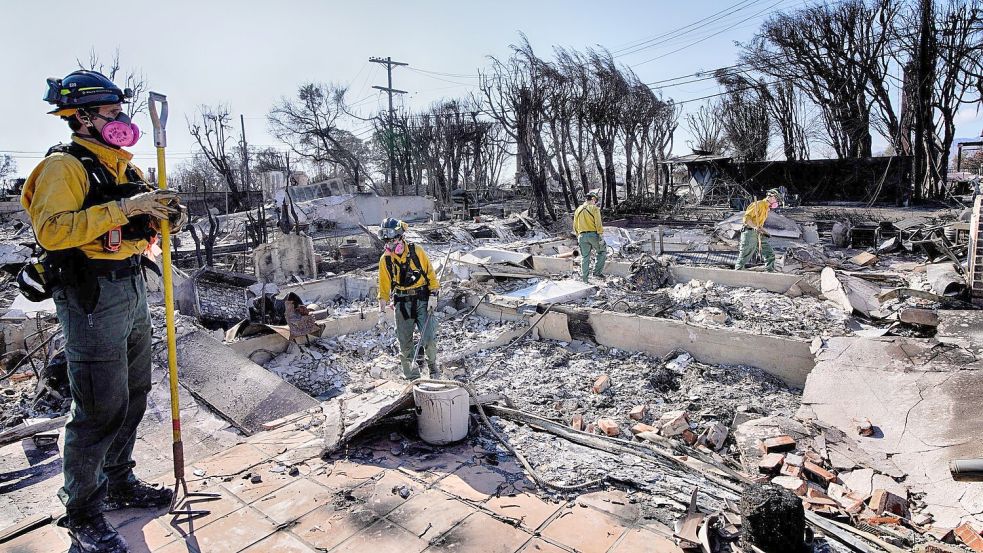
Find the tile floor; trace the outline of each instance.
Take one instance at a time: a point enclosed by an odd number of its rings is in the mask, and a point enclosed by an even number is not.
[[[402,553],[432,552],[479,553],[625,553],[649,551],[679,553],[663,527],[640,524],[638,506],[617,490],[589,493],[565,504],[544,500],[530,491],[529,481],[513,464],[481,465],[481,458],[467,445],[452,446],[426,455],[393,455],[386,437],[367,445],[373,457],[325,462],[314,456],[298,466],[295,474],[271,461],[287,448],[305,443],[315,436],[310,431],[281,428],[253,436],[241,444],[187,467],[190,490],[220,493],[220,500],[194,504],[212,512],[188,523],[160,511],[127,510],[110,513],[109,518],[127,540],[133,553],[333,552]],[[62,553],[68,550],[68,537],[62,529],[50,524],[0,545],[0,552],[35,553]],[[162,475],[157,481],[170,481],[169,475]]]

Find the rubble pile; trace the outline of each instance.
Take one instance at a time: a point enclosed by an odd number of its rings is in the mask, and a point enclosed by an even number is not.
[[[684,435],[694,446],[701,435],[720,432],[718,425],[729,426],[737,413],[781,413],[791,416],[799,406],[798,392],[758,369],[747,367],[722,367],[697,362],[686,352],[665,360],[646,355],[577,343],[528,342],[510,351],[492,350],[476,354],[465,361],[468,375],[479,391],[506,395],[522,410],[547,418],[560,420],[576,429],[629,439],[642,432],[664,430],[663,436],[674,438]],[[714,451],[724,448],[726,435],[724,430],[722,439],[713,438]]]
[[[761,334],[807,338],[844,335],[848,333],[849,316],[830,302],[810,296],[795,297],[747,287],[735,288],[722,286],[712,281],[692,280],[686,283],[679,283],[641,297],[632,292],[622,292],[614,285],[601,288],[597,297],[588,300],[587,304],[610,306],[610,309],[626,311],[631,313],[668,318],[707,327],[735,328]]]

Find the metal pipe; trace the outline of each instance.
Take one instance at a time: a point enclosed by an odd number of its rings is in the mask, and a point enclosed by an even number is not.
[[[983,458],[977,458],[973,459],[954,459],[950,461],[949,466],[950,472],[954,480],[959,481],[979,482],[983,481]]]

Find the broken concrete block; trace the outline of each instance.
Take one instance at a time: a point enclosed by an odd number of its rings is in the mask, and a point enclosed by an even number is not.
[[[850,262],[862,267],[869,266],[875,264],[878,260],[877,256],[868,252],[863,252],[851,258],[850,257]]]
[[[784,435],[764,439],[761,444],[761,450],[765,453],[781,453],[795,450],[796,446],[796,442],[791,436]]]
[[[786,476],[777,476],[771,479],[772,483],[788,490],[798,496],[803,496],[808,488],[806,482],[802,479]]]
[[[785,464],[797,467],[801,467],[804,462],[804,456],[791,453],[787,453],[785,457]]]
[[[655,427],[642,423],[638,423],[631,427],[631,432],[636,435],[647,432],[657,433],[657,429]]]
[[[629,413],[629,418],[633,420],[640,421],[644,419],[647,414],[648,410],[647,406],[641,405],[633,407]]]
[[[611,380],[609,375],[604,374],[596,379],[592,387],[593,392],[599,394],[605,391],[611,387]]]
[[[927,309],[911,308],[901,310],[899,316],[899,320],[904,323],[924,326],[937,327],[939,324],[939,316],[935,311]]]
[[[983,539],[977,531],[968,523],[963,523],[952,531],[960,544],[961,543],[974,551],[983,553]]]
[[[930,524],[933,520],[933,516],[929,513],[921,513],[912,516],[911,521],[914,524],[920,526],[926,526]]]
[[[583,415],[579,414],[576,414],[572,417],[570,425],[573,429],[581,431],[585,428],[584,422]]]
[[[779,453],[770,453],[765,455],[764,455],[758,465],[759,472],[767,474],[773,474],[778,472],[782,465],[784,460],[784,455]]]
[[[954,529],[934,526],[925,533],[928,535],[943,543],[955,543]]]
[[[678,410],[668,412],[662,415],[659,422],[660,432],[663,436],[672,437],[679,435],[685,430],[689,430],[689,423],[687,413],[682,410]]]
[[[809,461],[804,461],[802,469],[809,475],[825,484],[828,484],[836,480],[836,475],[820,466]]]
[[[907,500],[884,489],[875,489],[868,504],[875,513],[879,515],[886,512],[895,514],[906,518],[908,514]]]
[[[614,420],[607,418],[601,418],[597,420],[596,426],[606,435],[614,437],[619,436],[621,432],[620,428]]]
[[[700,437],[700,442],[706,445],[712,450],[718,450],[723,447],[728,435],[728,428],[719,422],[715,422],[704,430]]]

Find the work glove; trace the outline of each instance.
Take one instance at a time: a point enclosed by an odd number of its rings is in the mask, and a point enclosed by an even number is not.
[[[385,312],[386,304],[387,304],[386,300],[380,298],[379,303],[379,310],[380,314]]]
[[[181,232],[183,228],[187,225],[189,219],[187,207],[181,204],[175,204],[177,211],[169,215],[168,219],[170,226],[170,233],[175,234]]]
[[[435,309],[437,304],[437,300],[439,292],[435,290],[431,291],[429,299],[427,305],[427,310],[428,314],[433,312]]]
[[[129,218],[135,215],[149,215],[157,219],[164,219],[179,210],[175,207],[179,205],[179,198],[177,193],[169,190],[154,190],[137,194],[131,197],[120,200],[119,204],[123,214]]]

